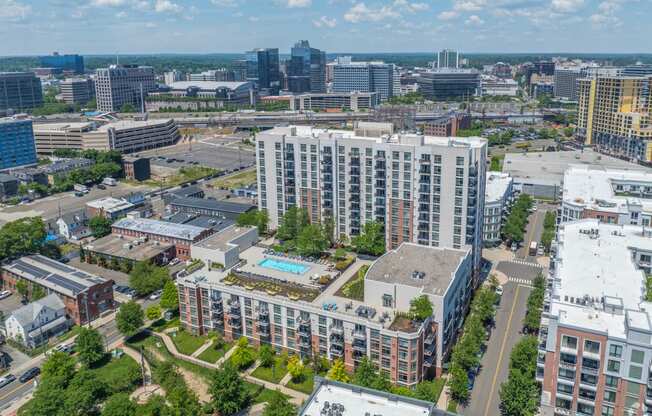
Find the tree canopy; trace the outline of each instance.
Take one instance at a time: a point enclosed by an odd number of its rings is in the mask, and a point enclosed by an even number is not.
[[[209,391],[212,399],[211,403],[213,410],[218,412],[223,415],[227,415],[234,414],[245,408],[248,404],[250,399],[243,381],[238,373],[237,369],[227,360],[222,367],[214,372]]]
[[[161,308],[168,309],[178,309],[178,292],[177,287],[172,280],[167,280],[163,288],[162,294],[160,300],[160,304]]]
[[[102,336],[96,329],[92,329],[85,327],[81,327],[78,335],[76,339],[76,350],[78,354],[80,362],[86,366],[89,367],[101,360],[104,355],[104,345]]]
[[[29,254],[38,253],[47,235],[45,224],[41,217],[28,217],[8,222],[0,229],[0,258],[5,259],[11,259]]]
[[[415,318],[422,321],[433,315],[433,311],[432,304],[429,299],[427,295],[421,295],[421,296],[414,298],[410,301],[410,314]]]
[[[130,287],[136,290],[138,295],[146,295],[163,288],[170,279],[168,268],[157,266],[149,262],[137,262],[129,275],[129,279]]]
[[[111,220],[100,215],[93,217],[89,220],[89,227],[92,233],[93,237],[100,238],[110,234],[111,232],[111,224],[112,224]]]
[[[352,244],[356,252],[364,254],[368,254],[376,256],[383,254],[385,251],[385,235],[382,223],[372,221],[365,224],[360,234],[352,238]]]
[[[131,336],[135,334],[144,323],[144,313],[140,305],[134,301],[130,301],[122,304],[116,316],[116,322],[118,330],[125,336]]]

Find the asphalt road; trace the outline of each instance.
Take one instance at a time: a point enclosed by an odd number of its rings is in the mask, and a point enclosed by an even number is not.
[[[73,192],[66,192],[39,199],[27,204],[0,208],[0,224],[20,218],[34,216],[41,216],[45,221],[59,217],[59,212],[64,213],[72,212],[83,208],[87,202],[100,198],[110,196],[121,197],[133,192],[146,192],[152,189],[145,185],[128,185],[120,182],[115,187],[108,186],[103,190],[94,187],[85,195],[80,197],[76,197]]]
[[[546,211],[548,210],[547,205],[539,204],[538,210],[531,214],[526,228],[525,237],[521,248],[517,251],[516,256],[519,258],[528,260],[536,263],[536,258],[529,255],[529,248],[532,241],[540,242],[541,237],[543,230],[543,225]]]

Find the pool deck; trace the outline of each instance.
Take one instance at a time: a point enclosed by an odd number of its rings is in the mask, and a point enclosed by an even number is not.
[[[338,271],[327,271],[328,265],[326,264],[306,262],[279,256],[268,255],[264,253],[265,249],[257,246],[253,246],[244,251],[240,255],[241,259],[246,260],[246,264],[239,268],[241,271],[266,276],[277,279],[309,286],[314,286],[309,277],[313,276],[329,275],[332,277],[336,275]],[[309,268],[302,274],[297,274],[274,269],[272,268],[260,266],[259,263],[267,258],[304,265]]]

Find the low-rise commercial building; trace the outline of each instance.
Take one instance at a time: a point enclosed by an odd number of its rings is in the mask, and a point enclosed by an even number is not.
[[[154,120],[141,121],[131,120],[122,120],[106,124],[89,133],[84,136],[84,148],[100,150],[116,150],[122,153],[132,153],[150,149],[172,145],[176,143],[180,138],[180,134],[176,122],[172,119],[156,119]]]
[[[151,176],[151,172],[150,159],[146,157],[132,157],[126,156],[122,158],[123,172],[126,179],[141,181],[148,180]]]
[[[256,92],[254,84],[249,82],[203,81],[178,81],[171,84],[168,91],[160,93],[152,94],[147,98],[146,105],[148,111],[158,111],[165,109],[200,110],[205,109],[217,109],[227,107],[248,107],[256,104]]]
[[[586,219],[560,225],[556,242],[552,248],[554,254],[550,268],[539,335],[539,349],[536,377],[542,383],[541,412],[543,416],[580,414],[587,415],[649,415],[652,407],[652,395],[650,366],[652,362],[652,303],[648,302],[647,276],[651,273],[652,237],[649,230],[639,226],[607,224],[594,219]]]
[[[513,193],[513,180],[507,173],[493,172],[487,172],[487,183],[485,189],[485,207],[483,233],[484,233],[483,240],[485,246],[490,246],[498,244],[501,240],[501,228],[503,220],[505,219],[512,201]]]
[[[119,220],[112,225],[112,234],[119,235],[126,237],[146,237],[151,240],[174,245],[175,249],[174,256],[184,260],[190,259],[190,248],[191,244],[204,239],[213,233],[213,229],[184,224],[174,223],[142,218],[124,218]]]
[[[8,174],[0,173],[0,200],[4,200],[10,198],[14,196],[18,193],[19,181],[16,177]]]
[[[173,244],[163,243],[159,241],[150,241],[148,237],[125,237],[121,235],[108,235],[83,246],[87,261],[91,257],[95,258],[97,263],[100,258],[104,259],[104,264],[109,265],[114,264],[121,265],[125,262],[131,263],[132,267],[136,262],[147,262],[160,265],[165,264],[175,257],[175,247]]]
[[[302,111],[309,110],[349,110],[354,111],[367,110],[375,108],[380,104],[379,95],[375,92],[356,92],[332,93],[325,93],[321,94],[317,93],[303,94],[293,96],[290,101],[290,110],[298,110]]]
[[[587,218],[596,218],[603,222],[624,225],[628,224],[649,227],[652,223],[652,173],[648,170],[633,171],[601,168],[594,166],[585,166],[575,165],[567,169],[564,176],[562,204],[560,210],[560,219],[561,223]]]
[[[70,322],[66,315],[65,305],[59,297],[55,294],[51,294],[40,299],[23,306],[12,312],[10,316],[4,321],[4,328],[6,337],[22,344],[29,349],[36,348],[47,343],[49,339],[65,332],[70,326]]]
[[[135,208],[135,205],[122,198],[105,197],[99,199],[87,202],[86,207],[88,214],[91,217],[100,216],[110,220],[114,220],[125,216],[130,211]]]
[[[33,291],[36,286],[40,286],[47,294],[55,294],[64,302],[66,313],[75,324],[82,325],[96,319],[103,313],[114,307],[113,292],[113,281],[105,279],[40,255],[29,255],[2,265],[2,282],[5,289],[16,292],[16,284],[20,279],[27,282],[29,293]]]
[[[332,360],[340,357],[350,372],[366,356],[397,385],[412,386],[426,378],[441,374],[442,364],[462,323],[465,309],[469,302],[473,287],[471,250],[448,249],[405,243],[374,261],[364,277],[363,301],[340,297],[336,292],[349,280],[322,263],[280,257],[256,245],[240,252],[241,261],[236,267],[225,270],[207,266],[189,275],[178,278],[181,323],[189,331],[202,334],[212,331],[224,332],[225,339],[231,340],[245,335],[254,344],[270,344],[278,351],[285,351],[306,357],[317,355]],[[412,299],[423,295],[433,304],[433,315],[421,322],[404,317]]]
[[[471,127],[471,117],[469,113],[453,112],[437,119],[426,122],[421,127],[423,134],[428,136],[445,137],[457,137],[457,132],[461,129],[467,129]]]
[[[232,219],[235,220],[240,215],[249,211],[256,209],[255,205],[225,201],[221,200],[207,199],[192,197],[173,197],[168,201],[167,210],[171,213],[185,213],[203,215],[220,218]]]

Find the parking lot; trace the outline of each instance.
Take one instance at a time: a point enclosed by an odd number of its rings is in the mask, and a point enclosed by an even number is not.
[[[222,137],[201,138],[191,143],[184,143],[169,147],[139,153],[140,156],[146,156],[151,158],[151,164],[171,168],[176,168],[196,166],[203,166],[216,169],[231,170],[240,167],[247,167],[254,164],[254,150],[252,146],[247,146],[240,143],[241,137]]]

